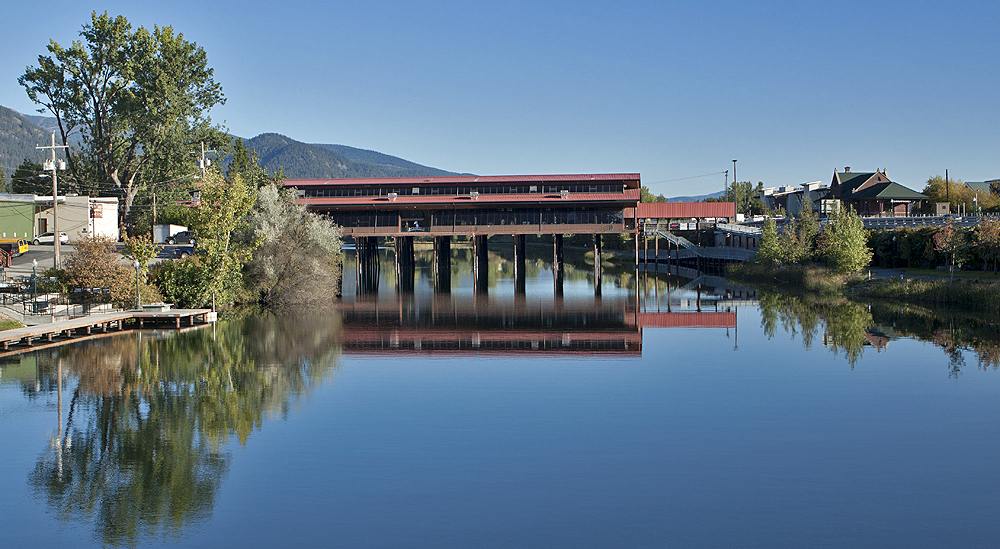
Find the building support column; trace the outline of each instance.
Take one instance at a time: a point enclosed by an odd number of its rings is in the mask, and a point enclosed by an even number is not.
[[[672,248],[670,239],[666,241],[667,248],[667,271],[668,277],[671,273]]]
[[[556,296],[563,296],[563,291],[564,269],[563,238],[563,234],[554,234],[553,257],[553,266],[552,266],[554,281],[554,291]]]
[[[451,236],[438,236],[433,239],[434,267],[434,282],[435,292],[450,293],[451,283],[451,269],[450,264],[451,252],[450,248]]]
[[[657,232],[654,236],[654,265],[658,273],[659,255],[659,236]]]
[[[639,246],[639,235],[636,231],[634,241],[634,245],[635,253],[634,251],[635,262],[634,264],[636,269],[638,269],[639,263],[639,258],[638,254]]]
[[[486,293],[488,290],[488,240],[488,235],[473,235],[473,266],[474,288],[476,293]]]
[[[414,277],[415,273],[414,264],[414,249],[412,236],[394,237],[394,242],[396,281],[396,287],[397,293],[412,293],[414,290]]]
[[[526,293],[526,278],[525,235],[513,235],[514,245],[514,283],[516,295],[522,295]]]
[[[648,255],[649,257],[648,250],[649,246],[648,245],[648,236],[645,234],[643,234],[643,269],[648,271]]]
[[[602,239],[600,234],[594,234],[594,282],[595,296],[600,296],[602,291]]]

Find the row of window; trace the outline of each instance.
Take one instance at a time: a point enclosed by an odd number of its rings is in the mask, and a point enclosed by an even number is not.
[[[482,194],[530,194],[535,193],[546,194],[550,193],[557,194],[564,190],[573,193],[620,193],[624,191],[624,184],[581,184],[559,185],[523,185],[461,186],[413,187],[383,187],[347,188],[338,187],[324,188],[312,188],[300,189],[299,197],[344,197],[367,196],[387,196],[391,193],[395,193],[399,196],[428,195],[449,195],[454,196],[469,195],[474,192]]]
[[[497,209],[493,210],[450,211],[442,212],[407,212],[403,219],[396,213],[332,213],[327,215],[333,222],[344,227],[399,227],[405,230],[418,230],[436,227],[480,225],[535,225],[558,224],[610,224],[623,222],[621,211],[605,210],[561,210]]]

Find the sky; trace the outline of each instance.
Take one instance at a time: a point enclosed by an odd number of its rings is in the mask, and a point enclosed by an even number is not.
[[[504,2],[339,0],[256,3],[234,0],[147,2],[52,0],[43,4],[7,2],[3,11],[7,23],[0,33],[0,105],[31,115],[37,110],[16,80],[45,50],[50,39],[68,46],[96,11],[125,16],[135,27],[169,26],[203,48],[228,101],[210,112],[213,120],[242,138],[272,131],[303,142],[340,144],[374,150],[440,169],[484,175],[640,173],[644,186],[667,197],[716,193],[732,178],[735,158],[738,180],[780,186],[831,180],[834,170],[872,171],[885,168],[890,179],[918,191],[936,174],[972,182],[1000,178],[1000,70],[1000,2],[919,1],[761,2],[709,0],[670,2],[508,0]]]

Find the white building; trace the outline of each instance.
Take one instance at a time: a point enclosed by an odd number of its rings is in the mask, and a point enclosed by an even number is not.
[[[773,209],[779,207],[785,210],[788,216],[797,216],[804,208],[808,207],[815,211],[818,210],[819,202],[829,191],[829,187],[820,181],[814,181],[797,186],[769,187],[761,190],[761,200],[766,207]]]
[[[77,242],[85,238],[102,236],[118,241],[120,236],[118,224],[118,199],[114,197],[93,197],[74,195],[58,196],[56,210],[59,217],[59,231],[67,234],[70,242]],[[55,230],[51,195],[22,195],[2,194],[0,201],[10,202],[33,203],[35,212],[33,221],[34,233],[29,240],[35,236]]]

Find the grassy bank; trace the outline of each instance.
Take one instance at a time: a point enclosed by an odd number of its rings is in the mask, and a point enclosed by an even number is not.
[[[870,280],[859,274],[840,274],[824,267],[814,266],[791,266],[770,268],[754,264],[733,264],[727,272],[727,276],[736,281],[795,294],[841,295],[855,301],[885,300],[979,311],[1000,312],[1000,280],[951,279],[935,271],[941,277],[920,279],[906,278],[893,278]]]
[[[865,282],[845,289],[845,293],[853,299],[869,300],[874,299],[900,301],[908,303],[918,303],[928,305],[954,307],[971,310],[996,312],[1000,310],[1000,282],[993,280],[989,281],[936,279],[902,279],[892,278]]]
[[[12,319],[4,315],[0,315],[0,331],[9,330],[24,327],[24,325],[20,322]]]
[[[857,274],[840,274],[824,267],[795,265],[773,268],[750,263],[740,264],[733,263],[727,269],[727,277],[733,280],[749,284],[773,288],[784,292],[801,293],[815,293],[825,295],[833,295],[841,293],[846,286],[856,284],[862,281],[863,277]]]

